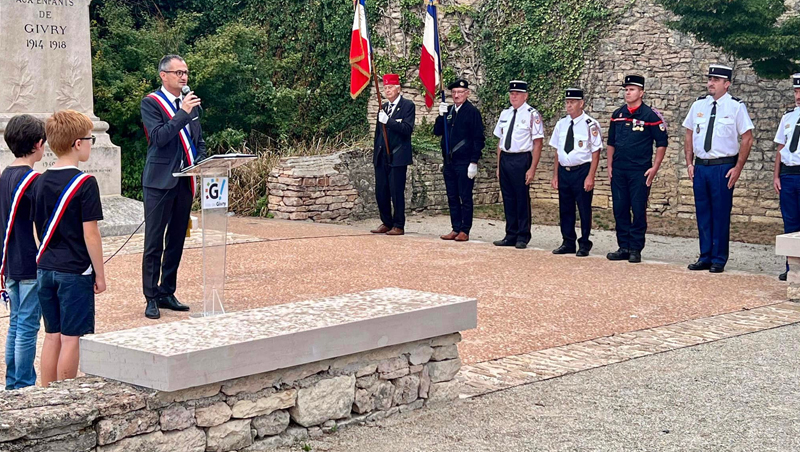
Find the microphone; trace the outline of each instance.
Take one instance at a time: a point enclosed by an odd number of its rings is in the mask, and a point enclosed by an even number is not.
[[[191,89],[188,85],[184,85],[181,89],[181,101],[183,101],[184,97],[190,93]],[[198,111],[198,116],[202,115],[203,110],[201,105],[197,105]]]

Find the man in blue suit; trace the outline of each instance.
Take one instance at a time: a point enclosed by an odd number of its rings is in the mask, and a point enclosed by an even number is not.
[[[375,133],[373,162],[375,169],[376,187],[375,185],[376,199],[382,224],[370,232],[390,235],[403,235],[405,222],[405,204],[404,193],[408,167],[412,162],[411,136],[415,123],[415,106],[413,102],[402,97],[399,76],[395,74],[387,74],[383,76],[384,94],[387,100],[379,112]],[[382,134],[385,127],[389,148],[386,149],[386,140]]]
[[[159,308],[180,311],[188,311],[189,307],[180,303],[175,297],[177,273],[182,254],[195,188],[193,177],[176,178],[172,174],[203,159],[205,155],[205,145],[199,120],[200,99],[191,92],[184,96],[180,95],[182,88],[187,85],[189,72],[185,61],[178,55],[167,55],[159,62],[159,73],[163,87],[144,98],[141,103],[141,114],[148,142],[148,148],[142,179],[146,219],[144,251],[142,265],[143,290],[147,303],[145,313],[146,318],[156,319],[160,317]]]

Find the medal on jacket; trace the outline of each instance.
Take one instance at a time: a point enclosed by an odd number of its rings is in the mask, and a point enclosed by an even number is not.
[[[635,119],[632,121],[633,125],[632,130],[635,131],[644,131],[644,126],[645,122],[642,120],[635,120]]]
[[[578,147],[582,148],[583,146],[583,141],[581,140],[579,140],[578,145]]]
[[[700,125],[699,123],[696,127],[696,133],[699,134],[701,129],[700,130]]]

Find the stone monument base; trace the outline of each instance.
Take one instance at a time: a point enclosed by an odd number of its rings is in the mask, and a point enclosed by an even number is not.
[[[144,219],[144,211],[143,202],[117,195],[110,196],[103,196],[101,199],[103,212],[105,220],[98,222],[102,237],[119,236],[132,234]],[[139,233],[144,231],[144,226],[139,229]]]

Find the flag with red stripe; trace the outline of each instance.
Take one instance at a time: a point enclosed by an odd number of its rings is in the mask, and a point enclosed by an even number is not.
[[[354,100],[369,84],[371,75],[372,63],[372,51],[366,17],[366,11],[365,0],[354,0],[354,18],[351,35],[351,40],[349,60],[351,69],[350,95]]]
[[[433,106],[435,95],[441,82],[441,57],[439,43],[439,33],[438,31],[436,1],[429,0],[425,17],[425,22],[420,64],[419,75],[423,85],[425,93],[425,104],[429,109]]]

